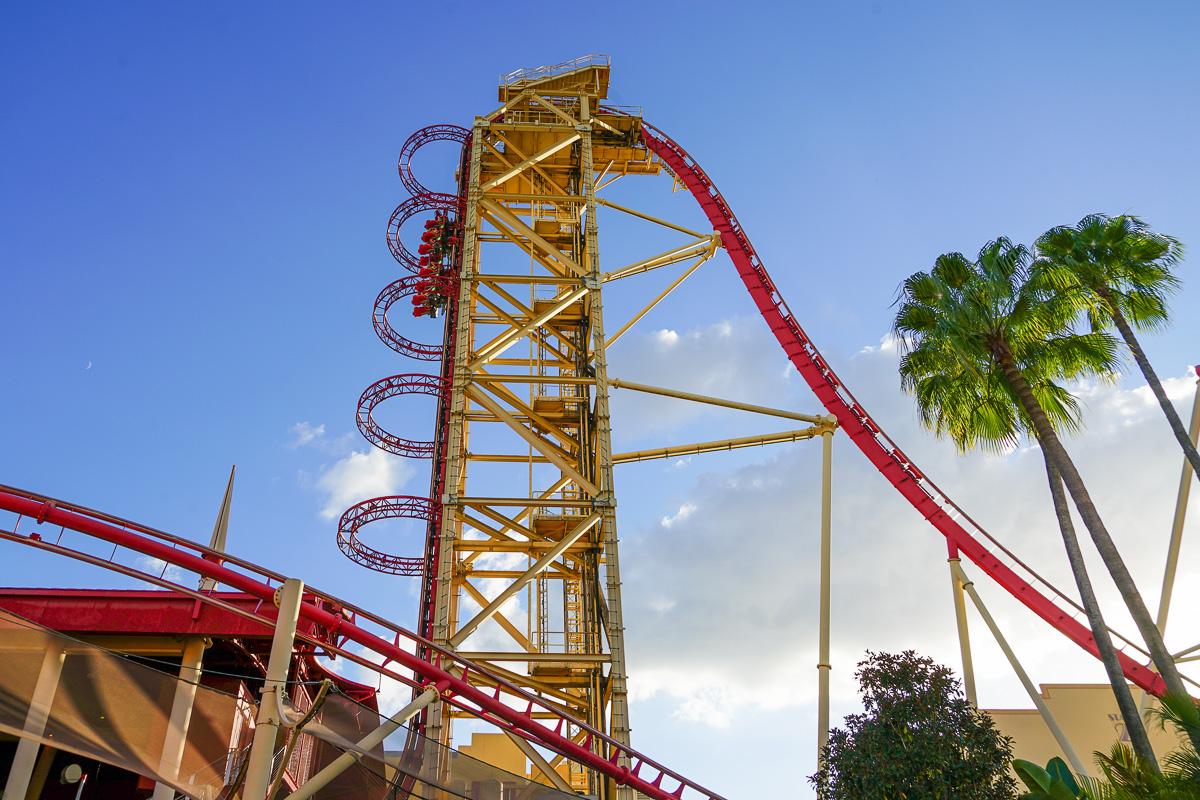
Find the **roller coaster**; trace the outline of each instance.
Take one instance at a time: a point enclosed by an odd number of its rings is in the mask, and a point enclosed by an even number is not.
[[[349,558],[373,571],[421,579],[419,620],[412,630],[309,585],[298,612],[309,624],[296,637],[420,692],[435,687],[441,700],[421,718],[420,729],[433,739],[450,743],[453,719],[482,720],[570,767],[555,785],[605,798],[721,798],[718,794],[632,748],[629,737],[612,465],[653,456],[611,452],[608,392],[624,383],[608,377],[601,288],[611,281],[690,261],[690,269],[642,311],[634,322],[719,248],[725,250],[762,319],[829,417],[792,414],[814,425],[768,441],[789,441],[841,431],[947,543],[1041,619],[1090,654],[1098,650],[1078,606],[981,527],[906,456],[836,374],[785,302],[733,210],[696,159],[667,133],[643,120],[639,110],[607,106],[608,58],[593,56],[500,77],[498,109],[476,118],[472,128],[437,124],[414,133],[402,146],[398,174],[410,195],[388,220],[386,244],[406,274],[382,289],[371,318],[380,340],[400,356],[441,365],[436,375],[401,372],[372,383],[359,398],[356,422],[365,439],[389,454],[432,461],[429,495],[374,497],[348,508],[338,526],[337,545]],[[271,627],[277,623],[275,599],[286,575],[139,523],[20,489],[0,487],[0,509],[12,515],[0,532],[1,539],[125,574]],[[713,232],[698,232],[597,197],[600,190],[621,176],[665,174],[694,198]],[[600,269],[597,211],[602,206],[687,234],[688,243],[614,271]],[[382,402],[415,393],[437,402],[435,437],[421,441],[389,432],[375,417]],[[414,175],[414,154],[433,141],[460,147],[457,194],[430,191]],[[417,520],[426,530],[423,554],[397,554],[369,546],[360,534],[364,526],[385,519]],[[415,317],[442,320],[443,343],[422,344],[401,333],[390,316],[408,298]],[[1126,653],[1119,654],[1127,679],[1154,695],[1163,692],[1161,677]],[[473,651],[467,647],[482,624],[495,622],[512,641],[509,651]],[[127,555],[142,555],[209,579],[199,588]],[[700,443],[661,451],[668,455],[765,443],[759,440]],[[523,628],[506,617],[505,601],[526,596],[531,619]],[[257,607],[229,604],[216,595],[220,586],[261,600]],[[63,534],[69,530],[112,546],[107,557]],[[506,247],[521,255],[527,270],[483,253]],[[405,241],[408,221],[425,220],[416,253]],[[486,596],[471,579],[498,579],[506,588]],[[494,476],[515,472],[528,478],[517,489]],[[498,427],[517,447],[496,447]],[[490,480],[494,493],[470,493]],[[476,451],[476,443],[504,452]]]

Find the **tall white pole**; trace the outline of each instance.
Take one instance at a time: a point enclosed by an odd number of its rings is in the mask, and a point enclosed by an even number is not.
[[[828,739],[830,725],[829,716],[830,642],[831,502],[832,445],[833,429],[822,432],[822,476],[820,557],[820,607],[818,668],[818,763]]]
[[[1183,532],[1191,486],[1194,474],[1189,460],[1184,456],[1174,513],[1171,533],[1165,565],[1156,622],[1160,633],[1165,633],[1178,565]],[[1196,391],[1189,428],[1189,439],[1195,444],[1200,436],[1200,365],[1197,365]],[[1148,692],[1143,692],[1140,703],[1140,709],[1143,713],[1149,704],[1151,696]]]
[[[978,707],[976,687],[965,602],[962,583],[959,579],[956,569],[961,562],[956,546],[948,541],[949,555],[948,560],[952,589],[952,594],[963,669],[963,682],[966,699],[973,705]]]
[[[263,688],[256,719],[256,723],[243,792],[243,800],[264,800],[270,781],[278,734],[282,721],[279,717],[281,706],[277,696],[286,688],[304,583],[298,579],[288,579],[277,592],[279,610]]]
[[[1184,457],[1174,514],[1171,538],[1169,544],[1159,605],[1156,622],[1161,633],[1165,631],[1179,559],[1183,529],[1186,516],[1189,494],[1194,475],[1190,462]],[[1196,445],[1200,431],[1200,366],[1198,366],[1197,390],[1195,395],[1189,429],[1189,435],[1192,442]]]

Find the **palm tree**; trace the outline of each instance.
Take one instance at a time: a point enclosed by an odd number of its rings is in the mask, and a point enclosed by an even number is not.
[[[1186,742],[1165,756],[1163,771],[1139,757],[1123,744],[1116,743],[1107,754],[1095,752],[1096,763],[1104,777],[1100,779],[1072,775],[1061,758],[1052,758],[1045,768],[1026,760],[1016,759],[1011,766],[1030,791],[1019,796],[1021,800],[1195,800],[1200,799],[1200,753]],[[1168,726],[1191,739],[1200,731],[1200,710],[1189,696],[1180,697],[1168,694],[1161,698],[1162,707],[1149,711],[1164,729]]]
[[[904,282],[894,328],[906,352],[899,368],[903,387],[915,395],[922,421],[939,435],[948,434],[962,452],[976,446],[1004,450],[1016,444],[1023,433],[1034,437],[1041,445],[1058,520],[1072,570],[1094,638],[1131,739],[1140,756],[1153,760],[1153,753],[1095,597],[1062,490],[1063,478],[1076,504],[1092,507],[1084,522],[1104,530],[1080,477],[1057,436],[1058,429],[1075,430],[1081,423],[1076,400],[1057,381],[1083,376],[1111,374],[1115,359],[1116,341],[1102,330],[1079,335],[1069,328],[1078,308],[1062,296],[1044,291],[1028,281],[1030,256],[1026,249],[1002,238],[985,245],[974,263],[958,252],[939,256],[931,272],[917,272]],[[1130,580],[1123,587],[1143,609],[1140,596]],[[1108,555],[1125,568],[1109,539]]]
[[[1153,330],[1164,327],[1170,320],[1165,299],[1180,286],[1172,270],[1183,256],[1182,244],[1174,238],[1154,232],[1139,218],[1127,215],[1112,217],[1094,214],[1085,217],[1074,227],[1064,226],[1053,228],[1038,239],[1036,246],[1039,256],[1034,267],[1054,290],[1073,296],[1085,310],[1093,330],[1105,330],[1112,326],[1119,332],[1158,402],[1178,442],[1196,474],[1200,479],[1200,455],[1134,333],[1134,329]]]

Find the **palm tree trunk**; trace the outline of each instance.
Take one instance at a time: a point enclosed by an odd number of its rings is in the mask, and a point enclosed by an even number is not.
[[[1091,583],[1073,523],[1061,479],[1044,450],[1044,459],[1054,507],[1070,565],[1099,655],[1111,684],[1115,698],[1134,751],[1141,760],[1157,769],[1157,760],[1120,664]]]
[[[1176,409],[1167,396],[1160,380],[1145,354],[1129,323],[1113,299],[1111,291],[1108,287],[1101,286],[1096,288],[1097,293],[1105,300],[1114,323],[1158,402],[1177,440],[1198,478],[1200,478],[1200,454],[1191,439]]]
[[[1006,379],[1030,419],[1043,451],[1061,477],[1112,579],[1123,599],[1151,655],[1152,662],[1162,677],[1167,691],[1186,697],[1188,693],[1173,658],[1166,648],[1159,630],[1149,614],[1142,597],[1094,504],[1078,471],[1005,344],[1001,343],[997,353]],[[1200,749],[1200,733],[1193,740],[1193,745]]]

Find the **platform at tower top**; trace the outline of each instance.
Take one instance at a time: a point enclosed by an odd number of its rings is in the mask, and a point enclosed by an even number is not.
[[[584,94],[600,99],[607,99],[611,61],[608,55],[590,54],[557,64],[518,69],[499,77],[498,99],[505,102],[518,93],[535,88],[540,95],[575,95]]]

